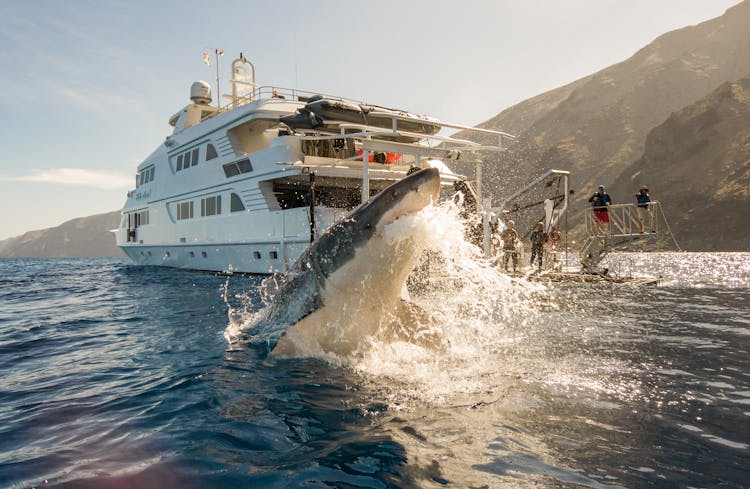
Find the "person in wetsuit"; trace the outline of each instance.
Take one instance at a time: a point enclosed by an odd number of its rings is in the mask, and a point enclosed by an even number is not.
[[[503,266],[505,271],[508,272],[508,263],[509,259],[512,259],[513,267],[513,271],[516,273],[519,259],[515,244],[520,240],[520,236],[514,226],[514,221],[508,220],[506,229],[501,233],[500,237],[503,242]]]
[[[540,220],[536,225],[530,236],[531,242],[530,266],[533,268],[535,257],[538,261],[538,269],[541,270],[543,261],[543,257],[544,245],[547,239],[547,235],[544,231],[544,223]]]

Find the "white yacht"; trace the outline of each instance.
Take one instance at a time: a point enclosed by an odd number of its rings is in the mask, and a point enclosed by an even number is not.
[[[482,205],[469,182],[449,169],[445,161],[463,158],[477,150],[499,149],[508,134],[440,122],[428,117],[349,100],[278,87],[256,86],[254,65],[241,56],[232,63],[230,84],[232,93],[224,96],[225,104],[212,105],[210,84],[200,81],[192,84],[189,104],[169,119],[174,132],[137,167],[136,187],[128,192],[119,228],[113,231],[118,246],[137,264],[167,266],[189,269],[267,274],[286,271],[317,236],[360,203],[404,176],[414,167],[438,166],[446,194],[463,191],[466,204]],[[497,146],[486,146],[437,134],[444,128],[469,129],[497,135]]]

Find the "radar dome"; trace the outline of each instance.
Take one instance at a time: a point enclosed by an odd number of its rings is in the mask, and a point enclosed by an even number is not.
[[[204,81],[196,81],[191,85],[190,96],[191,101],[197,104],[207,105],[211,103],[211,89],[210,84]]]

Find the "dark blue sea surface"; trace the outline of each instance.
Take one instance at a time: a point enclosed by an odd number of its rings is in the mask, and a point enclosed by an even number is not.
[[[259,278],[135,266],[121,259],[0,259],[0,487],[193,488],[268,487],[272,488],[505,487],[681,487],[750,487],[750,254],[678,254],[621,254],[626,269],[664,277],[657,286],[598,284],[534,284],[513,309],[524,313],[478,316],[472,327],[481,328],[486,349],[470,354],[454,346],[453,354],[411,361],[405,349],[375,351],[359,363],[272,357],[262,343],[225,338],[234,311],[249,314],[262,307]],[[445,321],[444,334],[450,336],[450,320]]]

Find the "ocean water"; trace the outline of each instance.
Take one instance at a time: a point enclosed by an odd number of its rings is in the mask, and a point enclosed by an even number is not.
[[[663,277],[657,286],[533,282],[504,276],[460,250],[436,250],[462,257],[459,263],[444,263],[440,274],[426,279],[412,298],[436,319],[433,332],[443,344],[438,348],[423,347],[402,338],[372,337],[354,351],[311,358],[276,358],[253,327],[267,290],[260,277],[220,276],[209,273],[138,267],[119,259],[0,259],[0,487],[193,488],[267,487],[272,488],[518,487],[593,488],[750,487],[750,254],[661,253],[612,255],[610,269],[625,273]]]

